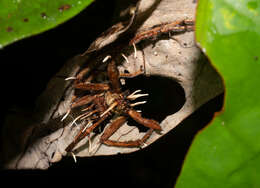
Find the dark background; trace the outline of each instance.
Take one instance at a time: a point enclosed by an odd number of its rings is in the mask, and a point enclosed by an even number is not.
[[[21,109],[21,111],[28,111],[32,110],[36,99],[45,88],[48,81],[62,66],[68,59],[76,55],[84,52],[92,41],[102,32],[111,26],[114,7],[114,1],[101,0],[97,0],[80,14],[56,28],[33,37],[19,41],[0,50],[1,69],[2,97],[1,107],[3,110],[0,121],[1,125],[4,123],[4,119],[7,114],[12,112],[12,109]],[[65,175],[71,178],[61,178],[62,183],[68,181],[83,185],[87,187],[94,184],[96,186],[106,184],[106,186],[113,185],[125,187],[142,187],[154,186],[165,187],[173,187],[181,168],[185,156],[195,134],[206,125],[212,119],[214,112],[220,110],[223,99],[223,95],[221,95],[204,105],[189,117],[182,122],[179,126],[150,146],[140,151],[126,155],[120,154],[115,156],[84,158],[78,158],[76,164],[71,157],[64,157],[62,161],[51,166],[49,170],[44,171],[34,170],[6,171],[1,171],[1,179],[8,177],[22,177],[34,176]],[[151,77],[139,77],[127,82],[131,89],[142,87],[152,95],[149,101],[153,101],[156,105],[145,104],[143,109],[146,117],[152,117],[160,121],[168,115],[180,109],[185,101],[185,95],[181,87],[177,82],[165,78]],[[173,93],[176,97],[173,99],[168,99]],[[122,180],[126,184],[121,184]],[[161,112],[156,114],[154,112]]]

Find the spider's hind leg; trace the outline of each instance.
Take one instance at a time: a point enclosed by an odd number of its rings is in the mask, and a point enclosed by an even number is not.
[[[153,131],[153,129],[149,129],[145,135],[144,134],[143,138],[137,140],[123,141],[119,141],[109,140],[110,137],[125,123],[127,118],[124,116],[120,116],[106,129],[100,139],[100,142],[104,144],[109,146],[124,147],[140,147],[145,144],[146,140],[150,137]]]
[[[81,129],[71,144],[69,144],[65,150],[67,152],[71,152],[78,143],[92,132],[93,132],[93,130],[103,122],[108,116],[108,114],[105,115],[96,122],[89,127],[88,128],[82,127]]]
[[[152,119],[143,118],[141,115],[142,114],[132,109],[129,109],[131,110],[127,110],[129,111],[127,112],[130,117],[131,117],[137,122],[141,124],[146,127],[148,127],[155,130],[160,130],[158,131],[162,130],[160,124],[156,121]]]

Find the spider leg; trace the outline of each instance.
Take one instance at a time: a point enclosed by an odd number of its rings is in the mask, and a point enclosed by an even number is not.
[[[64,150],[67,152],[71,152],[76,145],[84,138],[88,135],[101,123],[107,118],[109,114],[107,114],[102,117],[95,123],[89,127],[87,128],[86,129],[84,125],[80,131],[79,131],[78,135],[77,135],[72,143],[68,145],[66,149]]]
[[[127,117],[123,116],[121,116],[119,117],[110,124],[109,127],[106,128],[100,139],[101,144],[102,143],[107,140],[126,122]]]
[[[94,96],[89,95],[78,98],[74,95],[72,99],[72,102],[70,108],[68,109],[66,114],[62,117],[61,121],[63,121],[68,116],[71,111],[71,109],[81,106],[88,104],[93,101],[93,100],[97,98],[97,95],[92,95]],[[85,111],[86,111],[93,108],[93,105],[91,105],[86,108],[82,110]]]
[[[89,67],[87,67],[83,69],[77,74],[76,79],[78,80],[82,80],[84,76],[84,75],[88,74],[91,70],[91,68]]]
[[[75,99],[71,105],[71,108],[75,108],[81,106],[91,103],[97,96],[95,95],[88,95],[78,98],[76,100]]]
[[[147,39],[151,38],[155,38],[159,35],[163,33],[173,32],[178,33],[189,31],[194,31],[194,21],[192,20],[178,20],[180,21],[176,21],[169,23],[165,23],[149,29],[149,30],[144,31],[139,33],[131,40],[129,44],[136,44],[141,41]]]
[[[92,60],[88,61],[88,66],[84,68],[77,74],[75,82],[76,80],[76,82],[81,81],[85,79],[83,78],[87,76],[87,79],[84,81],[88,81],[90,82],[93,78],[93,72],[92,72],[95,68],[97,64],[97,62],[95,61],[90,61]]]
[[[137,71],[133,73],[120,73],[119,77],[122,78],[120,77],[125,78],[132,78],[140,75],[143,74],[143,70],[138,70],[140,71]]]
[[[76,83],[74,86],[75,89],[79,89],[88,91],[92,90],[90,91],[106,91],[110,89],[109,85],[104,83],[86,83],[82,82],[80,83]]]
[[[120,85],[119,76],[119,72],[117,68],[114,60],[111,60],[108,64],[107,70],[109,79],[111,84],[112,90],[113,91],[117,93],[121,92],[120,91]]]
[[[111,124],[109,128],[107,128],[101,137],[100,142],[104,144],[109,146],[126,147],[139,147],[145,144],[146,140],[148,140],[152,134],[153,133],[153,129],[149,129],[143,137],[143,138],[136,140],[122,141],[108,140],[109,137],[113,135],[113,133],[126,121],[123,121],[125,117],[123,118],[118,120],[118,122],[115,122]]]
[[[144,118],[140,115],[142,114],[132,109],[129,109],[131,110],[127,110],[129,111],[127,112],[130,117],[131,117],[137,122],[145,126],[146,127],[148,127],[155,130],[161,130],[161,128],[158,122],[154,120],[150,119]]]

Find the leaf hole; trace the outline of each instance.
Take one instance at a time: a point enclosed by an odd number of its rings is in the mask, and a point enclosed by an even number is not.
[[[133,103],[140,101],[148,101],[145,104],[139,105],[134,108],[137,110],[141,110],[142,116],[146,118],[153,119],[159,122],[159,123],[163,120],[169,115],[173,114],[180,110],[186,101],[184,89],[182,87],[177,81],[171,78],[154,75],[148,77],[148,76],[141,75],[134,78],[130,78],[126,79],[126,83],[123,90],[127,89],[133,92],[139,89],[142,90],[140,93],[148,93],[149,96],[136,99]],[[140,131],[146,131],[147,129],[143,126],[140,125],[130,118],[128,119],[129,125],[133,125],[138,127]]]
[[[125,74],[129,73],[129,71],[125,69],[124,72],[125,73],[127,73]]]

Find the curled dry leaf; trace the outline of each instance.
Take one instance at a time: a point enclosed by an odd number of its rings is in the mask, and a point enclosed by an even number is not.
[[[162,132],[154,132],[143,147],[148,146],[175,127],[188,116],[205,103],[223,92],[222,80],[214,69],[203,55],[194,40],[194,32],[190,31],[187,26],[183,25],[183,20],[194,20],[196,4],[193,0],[143,0],[138,2],[136,10],[132,15],[125,26],[121,25],[121,29],[104,33],[101,38],[97,39],[91,46],[87,52],[88,53],[99,50],[99,55],[95,62],[100,63],[110,54],[114,59],[114,53],[104,48],[119,39],[122,33],[128,32],[127,36],[131,36],[136,46],[126,43],[115,50],[119,54],[123,53],[125,57],[119,56],[116,59],[122,63],[118,68],[121,73],[125,73],[126,70],[131,73],[138,72],[142,66],[145,70],[145,75],[156,75],[171,78],[177,81],[184,89],[186,101],[180,110],[174,114],[170,114],[161,121]],[[50,163],[59,161],[66,153],[65,148],[73,141],[81,126],[82,122],[75,122],[76,126],[72,124],[75,117],[72,111],[63,121],[60,121],[68,111],[74,94],[74,90],[71,84],[71,80],[67,80],[61,79],[68,77],[72,78],[76,76],[82,66],[85,66],[92,54],[88,54],[85,56],[78,56],[73,59],[64,65],[63,69],[50,81],[47,88],[39,99],[38,103],[37,120],[29,126],[31,131],[27,131],[24,142],[26,146],[21,147],[21,152],[12,160],[7,160],[8,156],[5,156],[6,161],[5,166],[8,168],[38,168],[45,169],[49,167]],[[74,152],[75,156],[111,155],[122,153],[128,153],[141,149],[138,148],[113,147],[99,144],[100,134],[96,134],[92,133],[90,141],[87,137],[80,141],[77,145]],[[119,130],[115,132],[111,139],[123,141],[141,139],[145,133],[139,131],[137,127],[130,126],[126,123]],[[185,29],[179,31],[170,24],[176,23]],[[13,148],[7,142],[4,149]],[[148,32],[150,35],[143,35]],[[88,66],[96,66],[96,64]],[[159,90],[161,86],[157,86]]]
[[[82,55],[86,55],[92,52],[99,50],[107,45],[112,43],[117,39],[125,32],[130,28],[133,23],[135,17],[137,13],[138,8],[137,8],[139,4],[138,3],[135,5],[130,5],[127,10],[128,10],[126,15],[124,19],[111,27],[100,35],[89,47]]]

